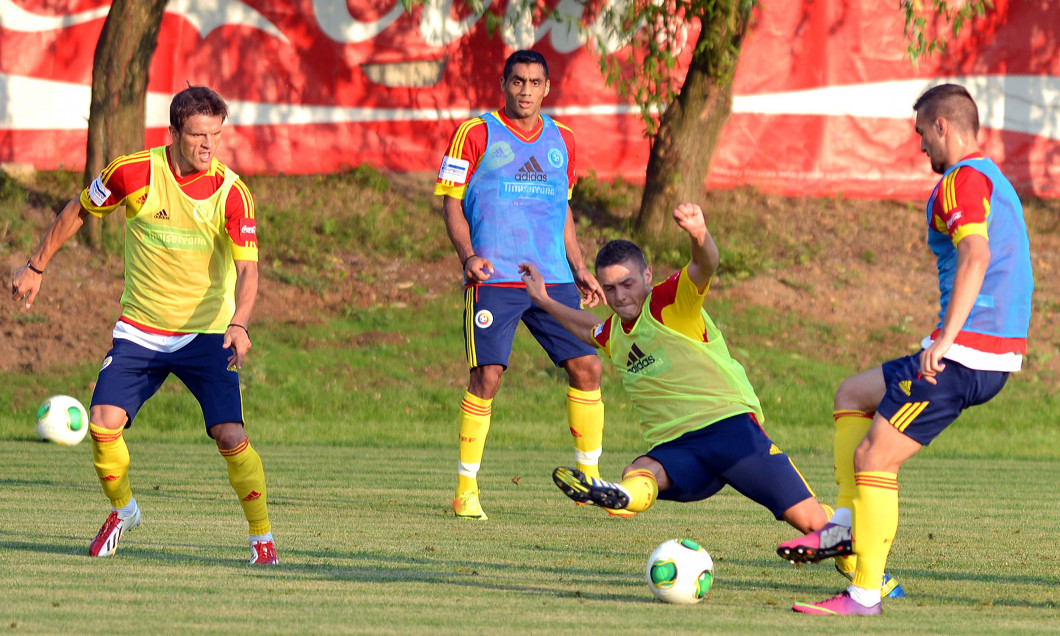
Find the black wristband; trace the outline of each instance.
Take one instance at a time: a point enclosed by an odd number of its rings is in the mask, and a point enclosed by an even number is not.
[[[227,326],[230,327],[234,326],[243,329],[246,333],[248,338],[250,337],[248,328],[246,326],[236,323],[231,323]]]
[[[27,261],[26,266],[29,270],[39,275],[43,275],[44,271],[39,269],[38,269],[31,264],[31,262]]]
[[[464,260],[462,264],[462,268],[466,270],[466,265],[469,260],[477,255],[473,253]]]

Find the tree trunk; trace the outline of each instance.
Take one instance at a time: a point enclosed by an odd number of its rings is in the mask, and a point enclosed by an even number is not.
[[[681,233],[669,217],[674,206],[685,201],[700,202],[716,146],[732,109],[732,83],[743,39],[747,32],[751,16],[751,3],[741,0],[720,0],[715,4],[714,19],[703,17],[696,49],[680,92],[676,100],[668,105],[661,118],[659,129],[654,139],[646,172],[646,181],[640,210],[634,221],[633,230],[640,241],[653,247],[674,246]]]
[[[95,49],[85,168],[82,182],[87,186],[109,162],[118,156],[143,149],[145,137],[145,104],[149,72],[167,0],[115,0],[108,14]],[[86,225],[88,243],[98,248],[110,239],[120,237],[125,215],[114,213],[103,223],[94,217]]]

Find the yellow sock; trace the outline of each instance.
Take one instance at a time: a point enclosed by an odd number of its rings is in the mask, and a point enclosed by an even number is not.
[[[855,586],[870,590],[880,590],[888,555],[898,527],[898,491],[897,476],[894,472],[856,472],[857,494],[854,503],[853,549],[858,558],[853,582]]]
[[[486,439],[490,425],[493,400],[481,398],[465,391],[458,415],[459,447],[459,457],[457,494],[478,490],[477,475],[482,459]]]
[[[130,503],[132,496],[128,473],[130,464],[130,457],[127,446],[123,438],[123,428],[114,430],[101,427],[90,423],[89,428],[92,440],[93,460],[94,467],[103,489],[105,495],[110,501],[113,508],[118,509]]]
[[[852,508],[852,503],[857,492],[854,477],[854,454],[857,447],[867,434],[871,424],[873,415],[865,412],[846,410],[838,410],[833,412],[836,429],[834,440],[834,468],[835,480],[839,487],[836,503],[836,508]]]
[[[220,454],[226,459],[230,483],[235,491],[248,522],[250,535],[264,535],[271,531],[266,500],[267,491],[263,465],[260,457],[250,444],[249,439],[244,439],[242,443],[231,449],[220,449]]]
[[[585,392],[569,386],[567,396],[567,413],[570,430],[574,440],[576,456],[576,468],[588,476],[600,478],[598,464],[602,451],[602,442],[604,423],[604,409],[600,389]]]
[[[625,510],[637,513],[645,511],[652,506],[658,496],[658,486],[654,474],[646,469],[636,469],[625,473],[621,485],[631,494],[631,500]]]

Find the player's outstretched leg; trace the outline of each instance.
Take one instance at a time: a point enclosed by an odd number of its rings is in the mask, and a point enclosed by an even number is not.
[[[556,485],[571,499],[580,503],[591,503],[607,509],[618,510],[626,508],[630,504],[631,496],[621,484],[610,482],[587,476],[579,470],[567,467],[558,467],[553,472],[553,479]]]
[[[777,549],[777,554],[792,563],[815,563],[828,558],[850,554],[852,550],[851,535],[851,528],[830,522],[821,528],[796,539],[780,544]]]
[[[133,499],[133,512],[126,516],[122,516],[123,510],[112,510],[103,525],[90,545],[89,555],[95,557],[107,557],[112,555],[116,552],[119,540],[123,534],[138,526],[141,521],[141,514],[140,510]]]

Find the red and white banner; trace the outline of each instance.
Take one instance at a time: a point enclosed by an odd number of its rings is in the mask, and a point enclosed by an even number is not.
[[[395,171],[435,171],[450,133],[459,120],[502,105],[499,81],[504,58],[516,48],[536,48],[549,58],[553,85],[545,110],[576,130],[579,172],[642,182],[649,149],[636,108],[607,88],[584,38],[560,20],[537,23],[521,18],[502,0],[483,0],[491,12],[508,17],[508,26],[491,35],[485,22],[456,0],[429,0],[425,7],[406,14],[399,0],[169,0],[151,70],[148,99],[148,145],[168,143],[168,100],[188,83],[212,86],[231,103],[231,121],[220,157],[242,174],[335,172],[364,163]],[[984,147],[1025,194],[1060,197],[1060,27],[1055,2],[998,1],[990,15],[973,23],[944,56],[933,56],[916,69],[904,57],[903,17],[893,3],[865,0],[762,3],[742,54],[735,81],[734,109],[707,183],[711,187],[750,185],[778,193],[921,198],[936,181],[913,133],[911,104],[926,87],[945,80],[965,84],[980,103]],[[83,167],[93,52],[110,3],[100,0],[0,0],[0,162],[30,163],[41,169]],[[580,0],[546,0],[567,15],[583,16]],[[622,41],[605,45],[621,57],[626,52]],[[697,30],[691,29],[684,47],[685,60]]]

